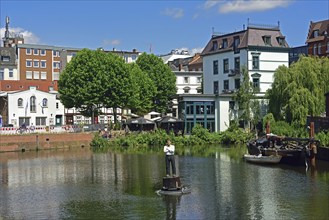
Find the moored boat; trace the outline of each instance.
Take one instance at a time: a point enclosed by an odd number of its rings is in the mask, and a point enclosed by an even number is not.
[[[283,156],[277,155],[263,156],[262,154],[256,155],[245,154],[244,157],[244,159],[248,162],[262,164],[276,164],[280,162],[282,157]]]
[[[267,136],[256,139],[251,141],[247,144],[248,152],[249,154],[254,155],[262,154],[264,156],[278,155],[283,158],[279,162],[294,165],[305,165],[307,157],[310,155],[310,144],[314,143],[316,144],[320,143],[318,141],[311,138],[297,138],[283,137],[271,134],[268,134]]]

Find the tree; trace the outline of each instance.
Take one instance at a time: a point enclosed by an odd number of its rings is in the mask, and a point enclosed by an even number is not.
[[[153,98],[153,109],[158,112],[165,113],[168,109],[168,107],[173,97],[177,93],[176,84],[176,77],[175,75],[166,64],[163,63],[162,59],[152,54],[149,55],[144,53],[138,57],[136,63],[142,71],[146,72],[154,84],[156,89]]]
[[[284,120],[291,124],[295,124],[297,126],[301,126],[305,125],[307,115],[320,115],[325,109],[325,99],[324,94],[329,91],[329,58],[325,57],[320,58],[318,57],[309,57],[301,56],[297,63],[292,64],[289,68],[281,66],[277,69],[274,75],[274,81],[271,89],[267,91],[267,96],[269,99],[269,110],[274,116],[276,120]]]
[[[243,67],[242,70],[242,82],[240,87],[234,96],[234,100],[237,102],[239,111],[239,119],[249,123],[251,119],[251,108],[250,103],[251,105],[251,99],[254,97],[252,84],[250,81],[249,73],[245,67]]]
[[[68,108],[74,107],[79,109],[81,113],[86,116],[98,115],[100,107],[113,107],[116,121],[116,108],[119,107],[123,108],[128,105],[130,99],[133,95],[132,81],[128,67],[122,58],[116,55],[99,50],[94,51],[86,49],[83,49],[68,63],[61,75],[58,83],[60,98],[64,106]]]
[[[153,97],[155,93],[156,89],[156,88],[152,80],[148,77],[147,73],[142,71],[137,64],[133,63],[129,65],[130,73],[132,77],[132,82],[134,90],[134,93],[130,100],[128,107],[133,112],[139,115],[143,115],[150,111],[153,107]]]

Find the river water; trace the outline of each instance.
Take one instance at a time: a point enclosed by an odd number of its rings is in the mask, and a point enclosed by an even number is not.
[[[86,148],[77,149],[31,152],[0,153],[0,219],[267,219],[311,219],[324,220],[329,218],[329,162],[317,161],[316,169],[306,169],[302,167],[290,166],[281,164],[268,166],[250,164],[241,159],[244,151],[240,149],[228,148],[220,148],[216,149],[206,156],[185,154],[176,158],[180,177],[183,185],[192,189],[191,193],[180,196],[159,196],[154,192],[162,187],[162,178],[165,173],[164,157],[161,153],[133,154],[107,153],[94,153]]]

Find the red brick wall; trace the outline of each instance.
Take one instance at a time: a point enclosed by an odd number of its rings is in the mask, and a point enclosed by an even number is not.
[[[90,143],[93,138],[94,133],[66,133],[62,134],[42,134],[20,135],[0,135],[0,152],[17,151],[23,151],[43,149],[64,148],[83,146],[88,147]]]

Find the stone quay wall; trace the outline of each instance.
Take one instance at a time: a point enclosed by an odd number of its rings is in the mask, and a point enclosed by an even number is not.
[[[85,132],[83,133],[57,133],[59,134],[53,133],[30,134],[14,135],[0,135],[0,152],[25,151],[41,150],[66,148],[75,147],[89,147],[90,143],[93,138],[95,133],[91,132]]]

